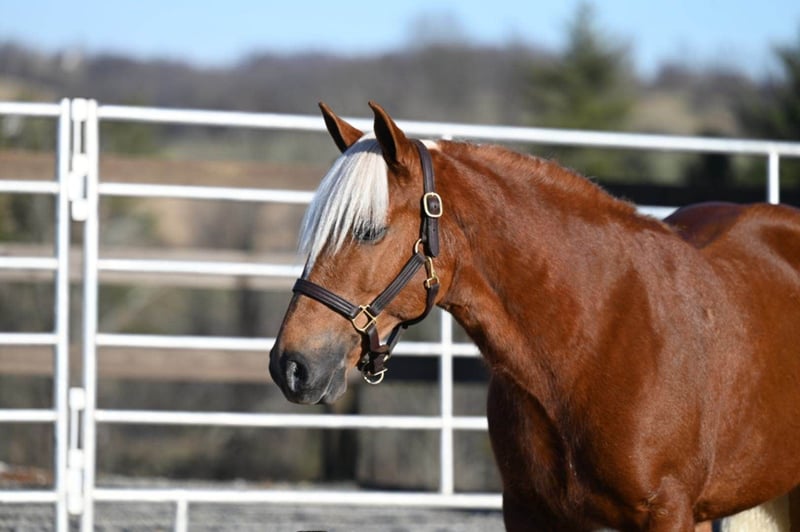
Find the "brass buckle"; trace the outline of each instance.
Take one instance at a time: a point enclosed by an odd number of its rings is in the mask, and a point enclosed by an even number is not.
[[[428,192],[423,195],[423,209],[426,215],[431,218],[438,218],[442,216],[443,209],[443,205],[442,200],[439,194],[435,192]],[[432,209],[429,203],[431,199],[436,201],[438,206],[433,208],[435,212]]]
[[[359,305],[359,312],[350,320],[355,329],[360,333],[366,334],[368,329],[376,323],[377,317],[370,312],[368,305]],[[366,321],[363,326],[359,326],[357,322],[362,316],[366,319]]]

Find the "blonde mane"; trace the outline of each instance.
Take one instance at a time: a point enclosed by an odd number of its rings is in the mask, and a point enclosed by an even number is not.
[[[312,266],[325,248],[330,253],[338,252],[353,232],[375,232],[385,227],[388,208],[388,170],[378,142],[371,133],[364,136],[343,153],[333,164],[319,186],[303,220],[299,240],[300,253],[308,255],[308,265]]]

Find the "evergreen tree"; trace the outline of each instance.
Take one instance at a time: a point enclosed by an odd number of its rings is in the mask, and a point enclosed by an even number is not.
[[[568,28],[569,38],[566,48],[556,61],[531,68],[529,79],[529,100],[534,124],[538,126],[583,129],[618,130],[624,126],[632,108],[634,80],[626,48],[616,43],[604,35],[597,26],[594,11],[590,5],[582,3]]]
[[[764,138],[800,141],[800,30],[797,41],[793,46],[779,46],[775,51],[782,74],[779,78],[771,80],[764,89],[762,97],[757,100],[743,103],[738,110],[738,116],[742,126],[750,135]]]
[[[764,86],[759,96],[741,103],[736,110],[737,117],[745,134],[752,137],[800,142],[800,30],[795,44],[776,47],[775,53],[782,74],[769,80]],[[792,158],[781,158],[781,181],[784,186],[800,186],[800,160]],[[764,172],[764,165],[760,164],[751,172],[755,179],[763,180]]]
[[[528,68],[526,100],[529,112],[529,123],[534,126],[589,130],[620,130],[625,128],[635,102],[635,78],[626,48],[605,35],[598,27],[594,11],[590,5],[582,4],[568,27],[568,42],[563,52],[547,63],[537,63]],[[603,150],[554,148],[548,147],[545,153],[586,175],[614,180],[639,180],[646,170],[641,154]]]

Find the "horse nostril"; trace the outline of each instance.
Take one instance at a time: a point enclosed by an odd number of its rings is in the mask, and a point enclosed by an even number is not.
[[[287,360],[285,364],[285,369],[286,385],[291,391],[296,393],[303,389],[308,379],[308,370],[305,364],[296,358]]]

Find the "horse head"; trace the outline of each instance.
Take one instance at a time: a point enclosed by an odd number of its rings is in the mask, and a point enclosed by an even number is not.
[[[320,105],[327,128],[341,154],[323,179],[305,216],[300,235],[300,248],[308,257],[303,275],[294,286],[294,293],[270,356],[270,374],[289,400],[299,403],[334,402],[347,388],[346,372],[357,365],[368,381],[374,383],[382,379],[386,361],[401,329],[423,318],[441,295],[439,287],[446,275],[446,269],[438,249],[438,225],[442,210],[441,199],[433,188],[432,162],[428,149],[434,146],[409,139],[381,107],[370,101],[374,116],[374,133],[365,134],[333,113],[324,103]]]

